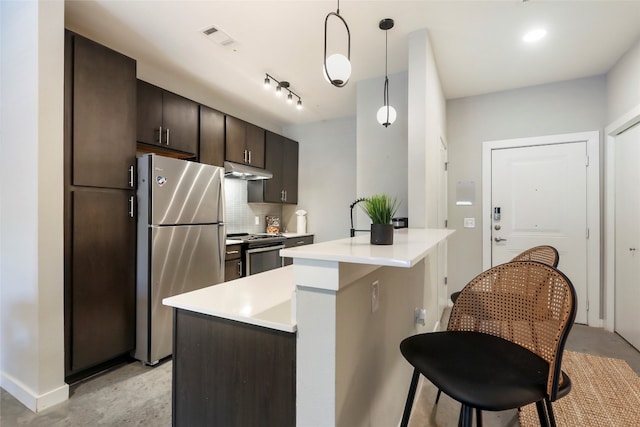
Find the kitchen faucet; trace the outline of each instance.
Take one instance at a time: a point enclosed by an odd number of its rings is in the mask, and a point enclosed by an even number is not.
[[[356,230],[354,229],[353,218],[353,210],[356,205],[361,202],[365,200],[367,198],[357,198],[350,206],[350,218],[351,222],[350,237],[354,237],[356,231],[361,232],[370,232],[370,230]]]

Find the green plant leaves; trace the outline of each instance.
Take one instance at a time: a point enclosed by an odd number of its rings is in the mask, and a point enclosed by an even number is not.
[[[361,206],[364,212],[369,216],[373,223],[378,224],[389,224],[394,216],[399,206],[396,196],[392,198],[384,193],[379,195],[374,195],[365,199],[362,203]]]

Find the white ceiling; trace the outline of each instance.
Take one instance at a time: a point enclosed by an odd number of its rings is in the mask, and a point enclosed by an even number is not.
[[[222,98],[232,99],[253,116],[258,115],[281,125],[312,122],[355,115],[357,81],[384,76],[384,32],[377,27],[382,18],[393,18],[396,26],[389,31],[389,74],[407,70],[407,37],[411,32],[425,28],[429,31],[445,97],[450,99],[606,73],[627,50],[640,39],[640,0],[563,1],[559,0],[431,1],[384,1],[342,0],[339,13],[348,23],[351,33],[352,78],[345,88],[335,88],[324,80],[322,74],[324,18],[330,11],[336,12],[337,1],[250,1],[66,0],[65,21],[67,27],[176,77],[190,79]],[[301,96],[305,108],[299,112],[263,89],[265,72],[291,83],[292,90]],[[204,36],[200,31],[213,25],[227,33],[237,42],[231,47],[220,46]],[[520,40],[525,31],[538,26],[546,27],[548,34],[538,45],[526,45]],[[330,30],[330,46],[341,46],[340,27]],[[391,100],[393,96],[393,78],[390,79]]]

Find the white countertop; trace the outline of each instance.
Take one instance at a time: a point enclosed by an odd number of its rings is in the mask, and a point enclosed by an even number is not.
[[[290,257],[296,259],[303,259],[386,266],[403,267],[410,268],[426,256],[427,252],[434,248],[437,244],[455,231],[446,229],[396,229],[394,233],[394,243],[390,245],[370,245],[370,234],[360,234],[355,237],[284,249],[279,250],[282,257]]]
[[[186,293],[163,299],[164,305],[200,313],[287,332],[296,332],[296,323],[293,319],[291,304],[292,294],[295,288],[293,276],[293,266],[287,266]]]
[[[296,332],[297,324],[292,301],[295,289],[294,264],[179,295],[163,299],[163,305],[287,332]],[[370,245],[370,235],[365,234],[349,238],[280,250],[281,256],[303,259],[410,268],[421,260],[441,241],[447,238],[455,230],[437,229],[400,229],[394,231],[394,245]]]

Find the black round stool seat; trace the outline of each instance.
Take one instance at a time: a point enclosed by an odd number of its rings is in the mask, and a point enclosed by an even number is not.
[[[516,344],[498,337],[482,333],[461,331],[446,331],[416,335],[403,340],[400,346],[403,356],[423,375],[437,387],[454,399],[468,406],[482,410],[499,411],[519,407],[542,400],[546,397],[546,388],[549,365],[546,361],[534,353]]]

